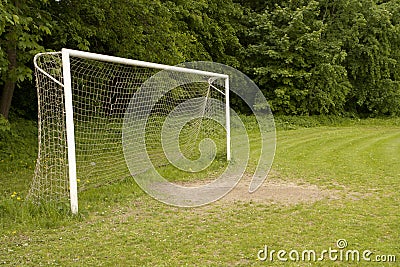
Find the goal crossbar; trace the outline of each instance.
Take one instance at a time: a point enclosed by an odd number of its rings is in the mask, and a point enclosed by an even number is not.
[[[89,52],[63,48],[61,53],[76,57],[87,59],[97,60],[106,62],[115,63],[134,66],[145,67],[154,69],[174,71],[185,73],[190,73],[221,78],[225,79],[229,79],[229,75],[199,70],[167,65],[163,64],[149,62],[119,57],[100,54]],[[36,60],[34,60],[35,68],[36,68],[51,79],[55,79],[36,64]],[[44,54],[59,53],[61,52],[48,52],[44,53],[38,53],[35,58]],[[63,85],[60,81],[54,80],[58,83],[63,86]]]

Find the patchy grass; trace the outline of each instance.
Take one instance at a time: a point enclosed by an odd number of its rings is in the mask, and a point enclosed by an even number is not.
[[[363,251],[368,249],[373,252],[371,259],[378,255],[397,255],[397,264],[400,260],[400,192],[400,125],[398,119],[380,120],[359,120],[348,119],[335,123],[326,122],[315,125],[315,118],[309,124],[303,119],[290,119],[289,127],[279,126],[289,118],[277,118],[278,129],[293,129],[277,131],[277,150],[273,168],[275,177],[291,183],[315,185],[322,189],[333,190],[339,195],[334,199],[325,198],[316,202],[285,205],[247,201],[226,203],[221,201],[201,208],[175,208],[160,203],[143,193],[132,179],[84,192],[80,195],[80,216],[70,216],[67,206],[61,204],[31,205],[25,199],[33,171],[36,152],[35,124],[23,120],[11,123],[9,130],[0,133],[0,265],[19,266],[59,265],[64,266],[175,266],[187,265],[206,266],[275,266],[282,265],[275,254],[274,261],[259,261],[256,254],[267,245],[270,250],[300,251],[337,249],[336,243],[337,239],[346,239],[348,243],[347,249]],[[356,265],[356,262],[330,261],[326,254],[325,260],[314,263],[319,266]],[[293,262],[289,260],[288,266],[308,266],[314,262],[304,261]],[[251,129],[255,120],[246,117],[246,126]],[[256,143],[257,133],[251,131],[252,145]],[[384,263],[393,267],[396,263]],[[385,265],[377,262],[371,265]]]

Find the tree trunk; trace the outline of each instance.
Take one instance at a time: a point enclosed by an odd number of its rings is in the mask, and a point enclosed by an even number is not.
[[[10,109],[13,95],[16,84],[15,77],[15,70],[17,66],[17,59],[16,46],[15,42],[13,42],[15,43],[10,45],[9,49],[7,49],[9,64],[8,68],[8,72],[11,73],[5,82],[1,96],[0,101],[0,114],[2,114],[7,120],[8,118]]]

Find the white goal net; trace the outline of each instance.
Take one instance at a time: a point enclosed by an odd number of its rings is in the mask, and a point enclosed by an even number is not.
[[[217,154],[222,158],[230,158],[228,130],[209,118],[213,114],[226,114],[229,108],[220,107],[219,111],[214,110],[217,106],[208,104],[212,98],[228,104],[225,85],[226,76],[219,74],[107,56],[72,50],[63,49],[63,52],[39,53],[35,58],[35,70],[39,109],[39,140],[38,157],[34,177],[29,194],[31,198],[37,201],[61,201],[70,200],[72,205],[77,192],[111,183],[136,174],[131,172],[146,171],[146,167],[138,159],[133,170],[128,168],[123,146],[123,127],[129,117],[129,107],[135,109],[137,114],[145,113],[143,127],[145,146],[137,145],[135,150],[128,153],[145,153],[154,166],[167,166],[172,158],[180,156],[166,155],[165,150],[169,150],[168,146],[178,144],[179,150],[185,158],[194,159],[199,157],[199,142],[206,137],[216,140]],[[161,142],[164,122],[169,119],[169,127],[176,125],[176,129],[170,130],[179,132],[178,141],[165,134],[165,143]],[[131,133],[129,142],[136,143],[135,136],[141,134]],[[169,116],[178,108],[180,116]],[[181,105],[189,99],[191,105]],[[140,90],[140,96],[135,98],[135,94]],[[188,118],[183,118],[182,114],[188,114]],[[163,75],[156,74],[163,70]]]

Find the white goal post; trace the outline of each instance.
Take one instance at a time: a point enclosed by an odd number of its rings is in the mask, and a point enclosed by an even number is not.
[[[78,213],[78,191],[105,184],[134,175],[128,172],[122,153],[122,124],[129,102],[143,84],[160,71],[169,71],[168,80],[155,81],[154,87],[165,87],[165,83],[174,84],[174,80],[183,79],[188,83],[180,83],[159,100],[152,110],[146,130],[146,144],[152,161],[158,166],[166,165],[166,159],[160,153],[160,126],[165,117],[181,102],[193,98],[214,98],[224,102],[225,127],[223,131],[205,118],[189,124],[181,137],[183,154],[188,155],[193,152],[198,138],[215,134],[219,136],[223,132],[223,145],[227,160],[231,160],[230,135],[229,76],[224,74],[153,63],[62,48],[62,52],[37,53],[34,60],[38,99],[38,113],[39,140],[38,157],[29,196],[36,201],[57,201],[69,199],[72,213]],[[203,110],[207,105],[199,102],[198,106],[191,107],[203,114],[209,110]],[[202,82],[190,82],[193,76],[197,77],[194,81],[201,79]],[[148,101],[152,96],[150,92],[143,101]]]

